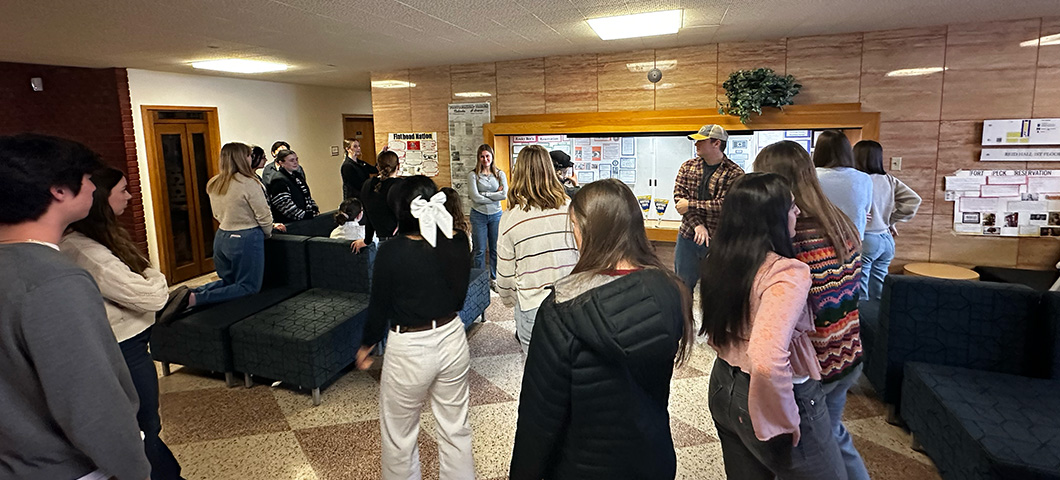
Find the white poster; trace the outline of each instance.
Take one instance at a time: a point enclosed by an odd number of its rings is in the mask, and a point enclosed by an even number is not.
[[[954,201],[954,230],[957,234],[996,236],[1060,236],[1060,170],[963,170],[945,178],[946,199]]]
[[[416,133],[388,133],[388,145],[398,156],[401,161],[399,171],[401,176],[418,175],[436,176],[439,170],[437,145],[438,137],[437,132],[420,132]]]
[[[448,104],[450,171],[452,188],[458,192],[465,210],[470,212],[471,204],[468,194],[468,187],[467,182],[468,174],[475,166],[477,162],[477,149],[484,142],[482,125],[491,122],[490,103],[486,102],[466,103]],[[516,136],[513,140],[521,138]]]

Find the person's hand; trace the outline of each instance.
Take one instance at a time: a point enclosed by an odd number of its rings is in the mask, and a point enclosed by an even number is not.
[[[689,203],[687,199],[679,199],[675,204],[675,209],[679,214],[684,215],[688,211],[688,207]]]
[[[281,232],[285,233],[287,230],[285,225],[281,223],[274,223],[273,225],[273,229],[278,231]]]
[[[695,227],[694,231],[695,235],[694,240],[696,244],[700,245],[709,246],[709,235],[708,231],[704,225],[700,225]]]
[[[572,173],[572,175],[568,177],[572,183],[572,186],[576,187],[580,186],[579,185],[576,175],[573,175]]]
[[[351,243],[351,251],[356,254],[360,252],[360,250],[367,246],[367,245],[363,239],[358,239]]]
[[[895,226],[894,225],[890,225],[892,226],[889,226],[889,230],[892,236],[895,237],[899,236],[898,231],[897,231]]]
[[[371,367],[375,360],[371,358],[371,353],[375,346],[371,345],[372,346],[361,346],[356,355],[356,367],[361,370],[366,370]]]

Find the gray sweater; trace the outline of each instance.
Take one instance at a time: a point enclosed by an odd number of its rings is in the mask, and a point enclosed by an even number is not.
[[[0,479],[75,479],[99,469],[120,480],[144,480],[150,471],[136,419],[138,398],[118,345],[108,323],[101,295],[92,277],[49,246],[29,243],[0,244],[0,416]]]
[[[873,196],[873,184],[868,175],[853,168],[846,167],[824,168],[818,167],[816,171],[821,187],[826,197],[848,217],[854,224],[863,239],[865,231],[867,219]]]
[[[468,184],[469,196],[472,204],[471,208],[483,214],[489,215],[501,212],[501,208],[500,201],[506,199],[509,188],[505,173],[499,170],[498,171],[499,176],[489,175],[480,175],[473,171],[469,173],[468,180]]]

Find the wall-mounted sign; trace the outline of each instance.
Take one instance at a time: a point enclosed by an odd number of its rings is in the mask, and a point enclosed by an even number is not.
[[[439,173],[438,150],[438,132],[419,132],[415,133],[388,133],[388,145],[390,150],[395,152],[401,160],[399,171],[401,176],[412,175],[420,175],[435,176]]]
[[[985,146],[1020,145],[1060,145],[1060,119],[1004,119],[1000,120],[984,120],[982,143]]]
[[[1027,147],[1025,148],[983,148],[980,157],[980,161],[1060,161],[1060,147]]]
[[[1060,236],[1060,170],[963,170],[945,178],[946,201],[954,201],[954,230],[956,234],[998,236]]]

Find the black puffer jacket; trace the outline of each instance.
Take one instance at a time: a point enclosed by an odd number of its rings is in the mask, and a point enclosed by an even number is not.
[[[667,406],[674,359],[683,330],[682,295],[673,278],[658,269],[644,269],[612,280],[602,275],[580,274],[562,279],[539,309],[525,368],[510,478],[514,480],[564,479],[673,479],[676,472],[676,459],[670,430]]]

